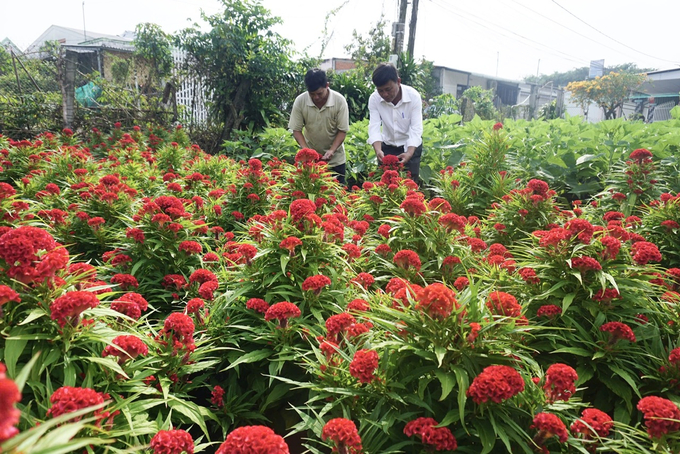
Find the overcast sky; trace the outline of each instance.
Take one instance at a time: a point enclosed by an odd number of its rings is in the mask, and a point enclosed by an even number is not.
[[[642,67],[668,69],[680,67],[680,48],[677,31],[680,27],[680,0],[420,0],[416,34],[415,56],[433,61],[438,65],[510,79],[518,79],[531,74],[547,74],[589,65],[591,60],[605,59],[605,66],[633,62]],[[70,27],[117,35],[144,22],[156,23],[166,32],[173,33],[200,20],[200,10],[212,15],[222,10],[219,0],[81,0],[0,0],[0,40],[8,36],[22,51],[52,24]],[[323,57],[346,57],[344,46],[352,41],[352,30],[365,36],[383,12],[388,25],[388,34],[398,15],[398,0],[262,0],[262,4],[284,21],[275,31],[294,42],[297,49],[319,57],[325,17],[329,11],[341,7],[328,25],[332,36]]]

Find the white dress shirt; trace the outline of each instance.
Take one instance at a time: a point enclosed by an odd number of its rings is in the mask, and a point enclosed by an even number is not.
[[[417,147],[421,145],[423,128],[422,123],[422,103],[420,94],[413,87],[401,84],[402,97],[400,101],[395,105],[382,99],[376,90],[370,96],[368,105],[370,114],[368,132],[369,132],[368,143],[372,144],[379,141],[394,146]]]

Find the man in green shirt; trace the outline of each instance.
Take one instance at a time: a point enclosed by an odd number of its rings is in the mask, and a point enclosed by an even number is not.
[[[308,71],[304,79],[307,91],[296,98],[292,108],[288,128],[293,131],[293,136],[301,148],[311,148],[318,152],[341,184],[345,184],[346,157],[343,144],[346,134],[349,129],[349,113],[346,99],[339,93],[329,88],[326,73],[320,69],[316,68]]]

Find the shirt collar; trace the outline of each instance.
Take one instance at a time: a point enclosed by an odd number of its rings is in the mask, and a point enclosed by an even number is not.
[[[329,96],[326,103],[322,108],[327,107],[331,107],[335,105],[335,98],[334,93],[333,91],[329,89]],[[305,91],[306,97],[306,105],[312,107],[316,107],[310,95],[309,96],[309,92]]]

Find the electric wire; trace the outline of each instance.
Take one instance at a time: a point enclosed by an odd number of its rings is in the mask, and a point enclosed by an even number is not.
[[[595,27],[586,22],[567,9],[563,6],[559,4],[556,0],[552,0],[553,3],[576,19],[597,32],[620,45],[621,45],[639,54],[661,61],[672,63],[680,66],[680,64],[676,61],[665,59],[651,55],[633,48],[622,42],[606,34]]]

